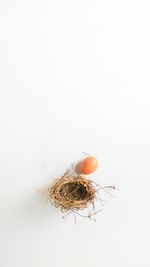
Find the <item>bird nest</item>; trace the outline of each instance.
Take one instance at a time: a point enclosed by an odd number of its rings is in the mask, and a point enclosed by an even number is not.
[[[104,205],[102,200],[100,197],[99,192],[100,190],[112,196],[110,192],[110,190],[115,189],[117,188],[114,186],[108,186],[102,187],[91,180],[87,179],[86,175],[81,174],[75,175],[74,173],[70,173],[70,171],[67,171],[63,176],[56,180],[54,184],[48,189],[48,198],[55,207],[61,209],[61,211],[66,213],[66,215],[69,214],[73,213],[73,214],[75,218],[75,214],[92,219],[93,219],[93,215],[97,214],[100,210],[101,211]],[[100,206],[97,210],[96,202],[100,200],[101,208]],[[84,210],[88,210],[88,214],[83,214],[79,213],[79,212]]]
[[[84,175],[80,175],[78,176],[64,176],[58,180],[56,182],[51,188],[49,192],[49,196],[51,200],[55,207],[60,207],[62,212],[70,210],[77,210],[86,208],[90,203],[94,204],[95,194],[96,192],[91,181],[87,179]]]

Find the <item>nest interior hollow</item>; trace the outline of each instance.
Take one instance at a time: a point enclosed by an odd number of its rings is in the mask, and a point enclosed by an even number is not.
[[[77,210],[86,208],[90,203],[92,204],[94,203],[95,195],[95,190],[92,184],[92,182],[82,175],[78,175],[80,176],[64,176],[57,180],[54,185],[50,188],[49,195],[50,199],[55,207],[60,207],[62,211],[73,210]]]

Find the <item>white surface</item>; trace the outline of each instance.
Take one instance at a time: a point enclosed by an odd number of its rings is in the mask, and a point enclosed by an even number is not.
[[[0,0],[0,7],[0,184],[0,229],[1,233],[0,242],[0,266],[5,267],[78,267],[111,267],[150,266],[149,248],[150,244],[149,218],[150,154],[150,40],[149,30],[150,22],[149,12],[150,8],[149,1],[123,1],[119,0],[111,1],[88,1],[82,0],[76,1],[20,0]],[[100,168],[93,178],[101,184],[116,184],[120,189],[117,199],[110,199],[103,212],[98,215],[96,223],[87,220],[75,226],[73,218],[69,218],[66,223],[62,220],[59,212],[39,198],[36,189],[50,183],[72,163],[82,157],[82,150],[98,157],[100,161]]]

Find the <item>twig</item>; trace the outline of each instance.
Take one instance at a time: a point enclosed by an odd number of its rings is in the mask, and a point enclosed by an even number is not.
[[[85,152],[81,152],[84,154],[90,156],[91,154]]]

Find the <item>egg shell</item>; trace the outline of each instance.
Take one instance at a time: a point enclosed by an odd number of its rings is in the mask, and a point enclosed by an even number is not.
[[[83,174],[90,174],[94,172],[98,167],[98,161],[95,157],[91,156],[90,156],[88,157],[87,157],[81,162],[80,169]]]

